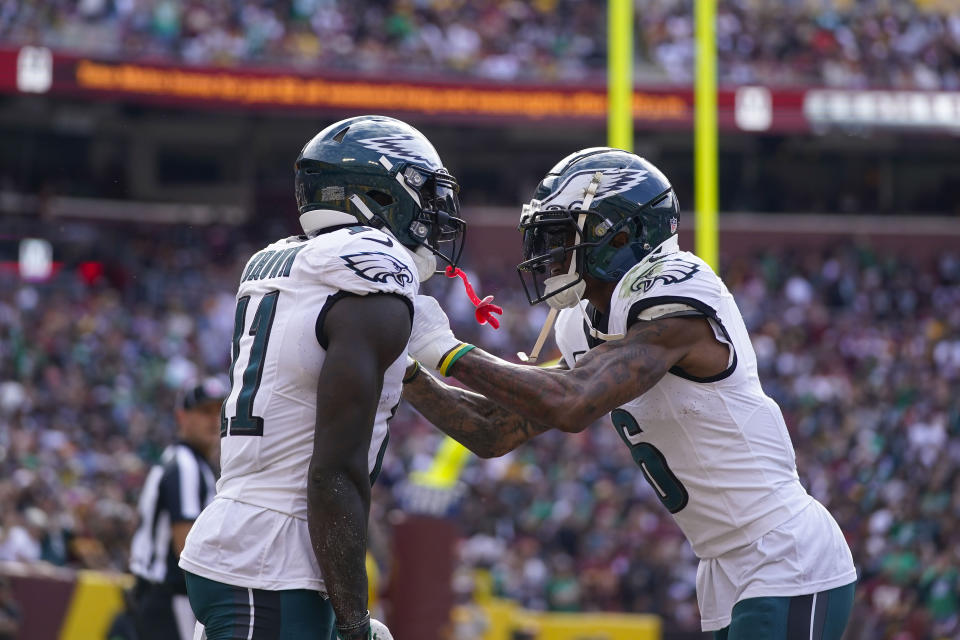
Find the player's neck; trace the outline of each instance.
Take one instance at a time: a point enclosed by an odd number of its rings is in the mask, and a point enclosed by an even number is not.
[[[586,287],[586,299],[600,312],[605,315],[609,312],[611,298],[617,283],[615,282],[611,283],[599,281],[585,275]]]

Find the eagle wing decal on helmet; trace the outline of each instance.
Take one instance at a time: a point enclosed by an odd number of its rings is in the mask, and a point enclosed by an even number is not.
[[[585,170],[572,175],[553,193],[540,202],[540,210],[548,208],[552,205],[564,208],[575,209],[582,204],[586,190],[597,170]],[[593,200],[598,201],[626,191],[646,180],[648,170],[626,168],[624,169],[608,169],[603,171],[603,176],[595,194]]]
[[[649,172],[641,169],[624,169],[618,170],[606,171],[595,196],[595,200],[603,199],[628,190],[645,180],[646,176]],[[608,179],[612,176],[612,181],[608,183]]]
[[[414,136],[406,133],[386,136],[362,139],[356,141],[364,147],[392,158],[409,161],[421,165],[429,165],[430,161],[421,152],[419,147],[423,144]]]
[[[668,285],[688,280],[699,271],[699,266],[693,262],[678,258],[657,261],[650,265],[640,273],[633,277],[629,289],[630,291],[646,293],[659,282]]]
[[[394,257],[382,252],[361,252],[340,256],[346,265],[360,277],[371,282],[386,283],[391,279],[399,286],[403,287],[414,282],[414,277],[409,267]]]

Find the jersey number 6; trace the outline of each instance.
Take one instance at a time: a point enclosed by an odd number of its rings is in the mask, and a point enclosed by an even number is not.
[[[688,503],[688,492],[669,467],[661,451],[648,442],[636,442],[631,440],[631,436],[638,436],[642,431],[634,417],[628,411],[617,409],[611,412],[611,419],[616,430],[629,448],[636,463],[640,468],[649,484],[653,487],[663,505],[673,514],[682,510]]]

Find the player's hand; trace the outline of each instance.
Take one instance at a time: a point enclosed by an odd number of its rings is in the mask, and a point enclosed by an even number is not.
[[[370,618],[366,626],[360,629],[348,633],[338,630],[337,635],[338,640],[393,640],[393,636],[385,624],[376,619]]]
[[[414,304],[414,316],[408,348],[409,354],[423,365],[435,370],[439,368],[443,356],[456,347],[461,344],[450,328],[449,320],[435,298],[424,295],[417,295]]]

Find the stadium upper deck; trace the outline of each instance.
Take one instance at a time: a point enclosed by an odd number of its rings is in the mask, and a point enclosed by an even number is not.
[[[238,66],[252,63],[314,71],[342,70],[386,74],[470,77],[503,81],[574,83],[602,79],[605,62],[605,2],[576,0],[379,0],[371,3],[330,0],[91,0],[36,3],[0,0],[0,43],[19,45],[36,44],[87,55],[140,60],[164,59],[191,64]],[[718,67],[722,84],[819,85],[849,88],[960,89],[960,18],[948,0],[863,1],[833,0],[822,1],[720,0],[717,19]],[[648,83],[689,83],[694,57],[692,0],[651,0],[636,4],[637,75]]]

